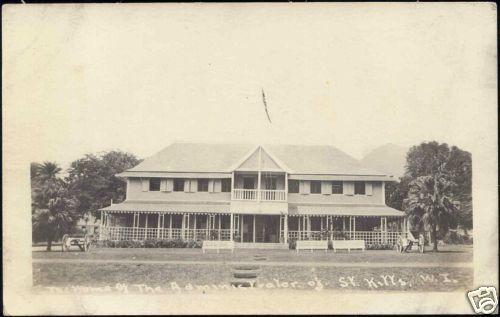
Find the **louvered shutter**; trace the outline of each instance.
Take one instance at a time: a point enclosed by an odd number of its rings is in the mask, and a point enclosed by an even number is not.
[[[167,179],[166,182],[166,190],[167,192],[171,192],[173,191],[173,187],[174,181],[173,179]]]
[[[370,195],[369,196],[373,195],[373,189],[372,182],[366,182],[365,185],[365,189],[366,195]]]
[[[344,191],[345,195],[350,195],[350,196],[354,195],[354,182],[350,181],[346,181],[345,183],[344,181]]]
[[[325,195],[328,195],[332,193],[332,186],[331,182],[323,181],[322,180],[321,187],[321,193]]]
[[[212,179],[210,179],[208,183],[208,192],[214,192],[214,180]]]
[[[221,181],[220,179],[216,179],[215,181],[214,179],[214,192],[221,192]]]
[[[160,191],[164,192],[165,191],[167,190],[167,179],[161,179],[160,184]]]
[[[198,180],[197,179],[193,179],[191,180],[190,181],[190,192],[197,192],[197,184]]]
[[[300,194],[310,194],[310,181],[302,181],[302,179],[299,183],[299,190]]]
[[[189,192],[190,190],[190,181],[189,179],[185,179],[184,182],[184,192]]]
[[[149,179],[141,179],[142,183],[142,191],[149,191]]]

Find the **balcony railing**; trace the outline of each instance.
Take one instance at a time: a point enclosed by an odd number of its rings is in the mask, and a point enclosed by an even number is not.
[[[257,196],[258,190],[256,189],[233,189],[233,199],[238,200],[257,200]]]
[[[286,201],[286,192],[283,190],[261,190],[260,193],[260,197],[262,201]]]
[[[286,201],[286,190],[268,190],[248,189],[233,189],[233,200],[251,200],[255,201],[259,199],[262,201]]]

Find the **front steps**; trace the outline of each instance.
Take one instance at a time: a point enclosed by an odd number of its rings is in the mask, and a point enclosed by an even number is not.
[[[242,242],[244,243],[235,243],[235,248],[238,249],[278,249],[286,250],[290,249],[288,243],[248,243]]]

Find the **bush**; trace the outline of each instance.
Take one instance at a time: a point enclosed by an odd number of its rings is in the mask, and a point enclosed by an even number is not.
[[[296,239],[290,239],[288,243],[289,245],[289,249],[295,249],[296,247]]]
[[[394,245],[392,244],[390,244],[386,243],[388,244],[372,244],[367,246],[367,249],[370,250],[392,250],[394,249]]]
[[[449,231],[445,236],[442,241],[446,244],[472,244],[472,239],[473,238],[468,235],[461,235],[459,234],[455,231]]]

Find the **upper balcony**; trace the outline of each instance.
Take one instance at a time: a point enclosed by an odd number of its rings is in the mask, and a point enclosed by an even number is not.
[[[235,200],[266,201],[286,201],[287,197],[287,194],[285,190],[269,190],[247,189],[233,189],[232,194],[232,199]]]
[[[234,187],[232,190],[231,200],[256,201],[269,201],[284,202],[287,200],[286,179],[285,173],[271,172],[236,172],[234,175]]]

